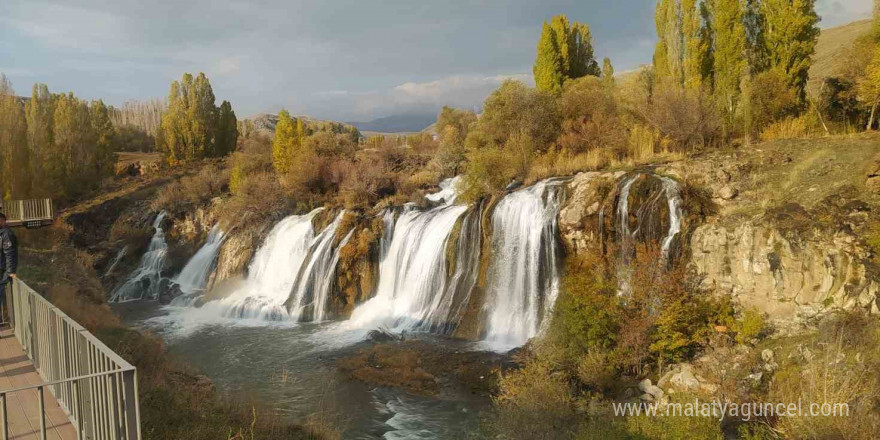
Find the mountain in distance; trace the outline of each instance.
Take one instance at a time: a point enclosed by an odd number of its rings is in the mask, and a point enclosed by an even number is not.
[[[355,126],[362,132],[395,133],[413,133],[420,132],[427,127],[435,122],[437,118],[437,112],[430,113],[413,113],[397,114],[375,119],[367,122],[350,122],[348,123]]]

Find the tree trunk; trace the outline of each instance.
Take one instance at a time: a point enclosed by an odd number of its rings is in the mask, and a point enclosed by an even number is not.
[[[866,131],[871,131],[873,127],[875,115],[878,104],[880,104],[880,101],[876,102],[875,102],[872,108],[868,123],[866,129]]]

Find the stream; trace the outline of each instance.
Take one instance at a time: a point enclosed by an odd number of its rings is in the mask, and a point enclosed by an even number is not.
[[[361,345],[340,346],[323,344],[318,336],[339,323],[315,323],[269,322],[263,320],[222,319],[210,314],[199,315],[184,307],[162,306],[155,302],[122,303],[114,306],[127,325],[151,331],[164,340],[170,354],[186,361],[211,379],[219,391],[253,399],[277,411],[290,421],[303,422],[310,414],[321,413],[342,430],[343,439],[447,439],[467,437],[467,433],[477,430],[481,412],[490,408],[489,398],[464,391],[444,394],[438,397],[421,396],[390,388],[376,388],[347,378],[336,370],[333,360],[351,353]],[[470,344],[425,334],[425,339],[438,344],[450,344],[468,350]]]

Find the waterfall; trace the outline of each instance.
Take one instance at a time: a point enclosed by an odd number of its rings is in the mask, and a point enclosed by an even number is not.
[[[173,281],[185,295],[192,295],[202,293],[207,285],[208,279],[215,266],[225,236],[224,232],[220,230],[218,226],[214,226],[210,232],[206,242],[186,264],[182,270]]]
[[[447,179],[441,185],[441,191],[428,197],[444,204],[429,210],[423,211],[410,204],[406,206],[394,225],[392,237],[385,256],[380,263],[378,288],[375,296],[355,309],[347,325],[354,328],[370,328],[384,326],[397,331],[410,330],[428,330],[443,324],[447,318],[441,309],[442,298],[447,286],[447,273],[446,250],[449,237],[459,219],[469,208],[462,206],[454,205],[456,179]]]
[[[486,305],[488,314],[486,342],[495,349],[504,349],[522,345],[537,334],[551,311],[558,293],[557,252],[557,215],[561,202],[561,182],[557,180],[546,180],[527,188],[510,193],[499,202],[492,215],[493,229],[491,240],[491,259],[488,275],[488,301]]]
[[[646,241],[655,239],[659,241],[661,254],[664,261],[668,261],[671,246],[677,236],[681,231],[682,214],[680,189],[677,181],[668,177],[638,173],[621,180],[617,206],[617,221],[618,243],[620,250],[619,260],[617,270],[620,294],[626,294],[630,292],[630,281],[632,277],[632,270],[630,266],[635,250],[634,244],[636,240]],[[636,228],[632,230],[630,224],[630,207],[629,198],[632,186],[637,180],[644,176],[659,181],[661,186],[639,205],[635,214]],[[663,222],[659,215],[661,211],[659,206],[660,200],[665,198],[668,214],[668,227],[663,233],[662,238],[656,227]]]
[[[121,260],[126,254],[128,249],[128,245],[122,247],[106,270],[102,278],[105,278],[111,274]]]
[[[327,317],[327,309],[333,278],[339,257],[339,252],[347,243],[354,231],[350,231],[346,236],[334,249],[332,245],[339,225],[345,213],[343,209],[329,226],[310,243],[308,257],[302,266],[287,304],[291,319],[305,321],[324,321]]]
[[[295,215],[285,218],[272,229],[262,245],[258,250],[250,266],[248,276],[244,285],[227,298],[209,303],[202,307],[218,308],[221,314],[228,317],[275,320],[286,319],[288,314],[285,304],[295,283],[300,267],[308,254],[309,245],[314,238],[312,219],[321,209],[319,208],[305,215]]]
[[[314,218],[324,208],[319,208],[305,215],[288,216],[274,227],[256,253],[249,269],[249,274],[243,285],[226,298],[210,301],[199,306],[203,311],[218,317],[265,320],[319,321],[327,319],[329,302],[340,251],[347,243],[354,231],[351,231],[334,246],[336,233],[346,211],[340,212],[329,226],[316,236],[312,222]],[[180,305],[193,305],[192,301]]]
[[[143,255],[139,267],[135,269],[126,281],[112,293],[110,302],[124,302],[147,298],[154,299],[158,298],[160,291],[161,274],[167,252],[167,245],[164,232],[161,225],[167,213],[163,210],[156,218],[153,224],[155,232],[149,244],[147,252]]]
[[[457,327],[463,316],[479,274],[479,268],[481,245],[481,206],[479,205],[468,210],[463,220],[456,248],[456,262],[455,271],[448,281],[445,289],[442,294],[437,296],[430,315],[422,327],[427,331],[444,334],[451,334]]]
[[[381,214],[383,220],[384,230],[380,242],[380,261],[384,260],[390,246],[394,232],[394,228],[396,221],[396,211],[392,208],[386,208]]]
[[[660,178],[663,184],[664,192],[667,199],[670,221],[669,228],[666,237],[662,240],[661,251],[664,259],[668,259],[671,245],[676,236],[681,232],[681,225],[682,213],[680,192],[678,182],[662,175]]]

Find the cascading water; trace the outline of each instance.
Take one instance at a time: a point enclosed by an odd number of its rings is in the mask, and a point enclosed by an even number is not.
[[[337,216],[331,224],[312,241],[308,258],[301,268],[290,297],[287,302],[291,319],[303,321],[324,321],[327,317],[327,309],[333,278],[339,257],[339,251],[346,245],[352,234],[353,230],[334,248],[333,243],[337,229],[345,213],[344,209]]]
[[[118,264],[126,254],[129,246],[123,246],[112,261],[104,273],[103,278],[108,277],[114,270]]]
[[[681,198],[678,182],[668,177],[662,176],[660,178],[663,184],[664,192],[667,199],[669,214],[669,228],[666,236],[663,240],[661,247],[661,251],[664,259],[668,259],[670,248],[675,238],[681,231],[681,221],[682,217]]]
[[[208,279],[215,266],[222,245],[225,237],[224,231],[220,230],[218,226],[214,226],[210,232],[205,243],[187,263],[179,274],[173,281],[185,295],[192,295],[201,294],[207,285]]]
[[[157,299],[160,293],[162,276],[161,275],[167,252],[167,245],[162,227],[162,223],[167,214],[163,210],[156,218],[153,224],[155,232],[151,240],[147,251],[143,256],[139,266],[125,282],[112,293],[110,302],[123,302],[144,299]]]
[[[618,196],[617,213],[617,220],[618,244],[620,248],[619,260],[617,269],[619,284],[619,293],[624,294],[629,293],[632,274],[630,264],[635,252],[635,240],[649,241],[656,238],[659,242],[662,259],[668,261],[671,247],[676,237],[680,233],[682,216],[681,199],[678,182],[668,177],[639,173],[625,178],[621,183]],[[633,184],[643,177],[658,180],[661,185],[659,190],[654,190],[638,207],[635,217],[636,224],[633,230],[630,224],[630,195]],[[663,222],[659,216],[662,211],[658,205],[661,198],[665,198],[668,212],[668,227],[661,239],[655,227]]]
[[[546,180],[527,188],[510,193],[499,202],[492,215],[493,229],[491,240],[491,261],[488,274],[488,319],[486,341],[492,349],[501,350],[522,345],[537,334],[551,311],[558,293],[557,250],[557,215],[561,202],[561,182],[557,180]]]
[[[462,225],[457,244],[455,271],[448,281],[444,292],[436,297],[430,318],[426,322],[428,331],[443,334],[451,334],[457,327],[463,316],[479,274],[479,265],[481,245],[481,206],[477,206],[468,210],[462,221]]]
[[[456,179],[447,179],[441,185],[441,191],[433,195],[432,199],[444,204],[426,211],[417,210],[414,205],[407,205],[394,223],[393,234],[387,252],[380,264],[378,289],[376,295],[355,310],[346,326],[354,328],[371,328],[383,326],[396,331],[413,330],[428,330],[444,325],[449,319],[448,313],[444,314],[442,297],[447,287],[447,273],[446,250],[449,237],[460,217],[467,211],[468,207],[454,205]]]
[[[204,308],[218,308],[223,316],[239,318],[275,320],[287,319],[288,314],[285,304],[296,281],[297,275],[303,262],[308,255],[309,245],[314,238],[312,219],[321,209],[319,208],[305,215],[288,216],[272,229],[261,248],[257,252],[250,266],[248,277],[244,286],[225,299],[205,304]]]

